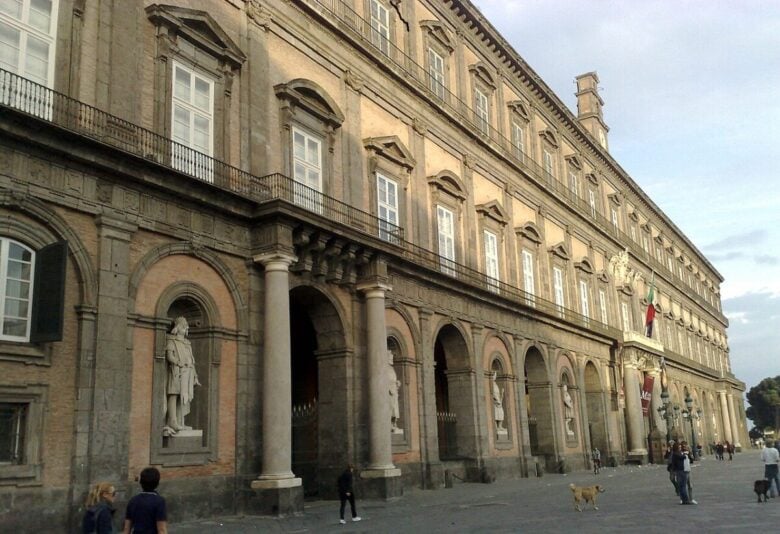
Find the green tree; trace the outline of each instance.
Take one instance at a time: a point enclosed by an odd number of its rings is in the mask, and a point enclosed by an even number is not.
[[[780,430],[780,376],[772,378],[765,378],[757,385],[751,388],[747,394],[747,400],[750,405],[746,411],[746,415],[753,421],[758,428],[762,429],[766,429],[770,428],[776,431]]]

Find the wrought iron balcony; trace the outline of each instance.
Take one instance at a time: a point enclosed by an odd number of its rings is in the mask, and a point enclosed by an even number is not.
[[[615,339],[620,335],[618,330],[575,311],[534,295],[405,240],[403,229],[304,185],[282,174],[275,174],[259,177],[180,144],[160,135],[4,70],[0,69],[0,108],[11,108],[30,116],[144,159],[222,189],[261,203],[279,200],[298,206],[335,222],[348,226],[368,235],[379,238],[394,246],[388,248],[388,253],[419,267],[443,274],[467,285],[490,293],[489,298],[501,298],[520,305],[530,313],[541,313],[555,319],[605,334]]]

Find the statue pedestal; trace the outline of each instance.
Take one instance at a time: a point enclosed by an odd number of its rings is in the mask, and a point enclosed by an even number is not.
[[[188,430],[180,430],[173,434],[168,435],[163,437],[163,447],[171,450],[185,452],[199,450],[203,448],[203,430],[197,430],[192,429]]]

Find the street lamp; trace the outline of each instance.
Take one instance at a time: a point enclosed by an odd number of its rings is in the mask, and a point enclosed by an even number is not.
[[[694,457],[696,457],[696,451],[697,449],[694,422],[694,419],[698,419],[702,413],[701,408],[698,408],[695,412],[693,409],[693,400],[688,393],[684,400],[686,407],[682,412],[684,417],[688,418],[691,426],[692,439],[691,444],[691,449]]]
[[[663,417],[666,427],[666,444],[668,445],[671,440],[670,426],[670,422],[671,416],[669,405],[670,400],[668,391],[664,390],[661,394],[662,405],[657,408],[658,413]]]

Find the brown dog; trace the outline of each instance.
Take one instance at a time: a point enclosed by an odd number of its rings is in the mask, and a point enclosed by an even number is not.
[[[763,494],[764,500],[763,502],[767,502],[768,492],[770,488],[770,481],[763,479],[754,481],[754,492],[757,494],[759,503],[762,502],[761,498]]]
[[[575,508],[578,511],[582,511],[580,504],[584,501],[586,505],[589,501],[595,510],[599,510],[596,502],[598,494],[606,491],[599,485],[590,486],[584,487],[580,487],[570,483],[570,488],[573,493]]]

